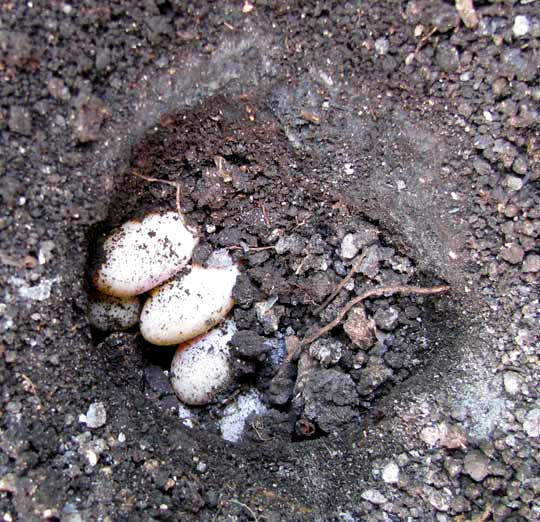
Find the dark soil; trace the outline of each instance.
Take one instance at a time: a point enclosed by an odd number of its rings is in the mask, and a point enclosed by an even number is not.
[[[1,7],[0,220],[0,516],[9,520],[261,520],[538,520],[540,411],[538,392],[538,274],[540,267],[538,52],[540,17],[536,3],[477,3],[478,24],[467,29],[453,3],[416,1],[360,4],[315,2],[302,5],[278,2],[194,4],[166,1],[99,3],[90,0],[70,5],[5,4]],[[89,281],[100,239],[116,225],[154,209],[175,209],[175,187],[146,181],[133,174],[179,183],[182,209],[202,235],[193,260],[202,264],[214,249],[227,248],[241,268],[233,314],[239,330],[230,344],[237,379],[210,406],[195,409],[189,421],[181,418],[165,372],[174,350],[148,346],[136,331],[107,334],[92,332],[86,317]],[[450,284],[447,295],[372,298],[364,303],[371,332],[350,320],[307,348],[299,361],[275,378],[281,364],[274,351],[330,322],[348,301],[373,286],[428,285]],[[256,386],[268,410],[249,419],[241,443],[224,442],[217,427],[227,405]],[[351,269],[358,255],[366,255],[356,275],[327,308],[319,307]]]

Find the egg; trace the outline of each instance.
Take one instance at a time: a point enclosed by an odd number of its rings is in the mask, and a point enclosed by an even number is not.
[[[157,345],[171,345],[191,339],[207,331],[224,320],[234,304],[232,293],[239,272],[237,266],[232,263],[228,265],[203,267],[195,264],[189,273],[179,279],[170,281],[153,291],[145,303],[141,313],[140,324],[141,333],[148,342]]]
[[[128,329],[133,326],[138,322],[142,306],[139,298],[135,296],[121,297],[110,296],[96,292],[93,292],[90,297],[88,316],[89,321],[92,326],[100,330],[107,331],[116,331]]]
[[[102,248],[103,260],[93,275],[94,286],[102,293],[118,297],[133,296],[146,292],[162,283],[178,272],[187,264],[198,241],[198,237],[195,232],[186,226],[180,215],[175,211],[148,214],[142,220],[132,220],[128,221],[112,232],[105,240]]]
[[[235,322],[229,319],[219,326],[201,336],[179,345],[171,363],[170,378],[172,387],[180,401],[188,405],[199,406],[207,404],[232,380],[232,372],[229,360],[229,352],[228,343],[236,331]]]

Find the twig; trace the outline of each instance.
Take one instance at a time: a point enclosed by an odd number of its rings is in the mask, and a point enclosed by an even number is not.
[[[288,354],[277,374],[279,376],[284,372],[288,365],[300,355],[304,348],[339,325],[348,312],[356,305],[362,301],[374,297],[378,297],[384,295],[401,294],[405,295],[416,294],[422,294],[422,295],[442,293],[448,291],[450,287],[446,285],[431,287],[422,287],[401,285],[395,286],[379,287],[366,291],[362,294],[351,300],[345,305],[335,319],[321,328],[314,334],[302,340],[295,349]]]
[[[333,300],[339,293],[349,282],[358,270],[361,264],[365,258],[367,254],[367,248],[359,257],[354,263],[351,269],[344,279],[340,282],[332,293],[328,297],[320,306],[317,310],[317,314],[318,313],[322,312]]]
[[[271,250],[275,248],[274,246],[254,247],[249,247],[248,245],[247,250],[250,252],[256,252],[268,250]],[[232,245],[234,246],[226,247],[230,250],[246,250],[240,245]]]

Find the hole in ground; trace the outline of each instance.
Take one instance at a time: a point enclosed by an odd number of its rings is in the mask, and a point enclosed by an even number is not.
[[[175,210],[175,187],[145,181],[133,175],[134,170],[142,176],[175,182],[181,186],[180,205],[188,220],[197,226],[201,238],[192,259],[203,264],[213,251],[226,248],[242,271],[233,292],[237,304],[231,313],[238,330],[231,343],[231,362],[236,379],[205,407],[186,407],[178,403],[168,382],[167,372],[176,348],[151,346],[135,330],[109,335],[96,332],[94,341],[109,350],[126,348],[125,359],[132,361],[142,377],[142,390],[160,408],[179,415],[187,425],[220,434],[229,440],[302,440],[326,435],[362,422],[377,400],[418,371],[430,360],[435,334],[444,328],[445,312],[440,303],[441,296],[384,296],[363,301],[330,331],[305,348],[298,363],[284,368],[285,357],[296,341],[307,337],[335,319],[351,299],[374,287],[441,284],[436,275],[423,273],[401,247],[405,241],[384,229],[377,219],[351,211],[339,197],[315,187],[310,175],[320,158],[294,149],[272,113],[262,104],[246,98],[213,97],[191,110],[165,116],[133,147],[130,167],[116,177],[116,189],[107,220],[96,229],[97,244],[114,227],[155,210]],[[329,304],[325,302],[356,267],[354,273]]]

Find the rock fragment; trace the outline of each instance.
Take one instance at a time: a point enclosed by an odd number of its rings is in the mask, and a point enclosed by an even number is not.
[[[535,408],[528,412],[523,423],[523,427],[525,431],[529,437],[540,437],[540,408]]]
[[[540,272],[540,255],[534,254],[529,254],[525,259],[522,266],[522,271],[528,273],[535,273]]]
[[[501,258],[511,264],[517,264],[523,261],[524,256],[524,252],[522,248],[518,245],[514,243],[508,243],[502,247],[500,252]]]
[[[13,106],[10,108],[9,119],[8,124],[11,131],[24,135],[28,136],[32,134],[32,121],[31,116],[29,110],[23,107],[19,106]]]
[[[468,453],[465,458],[464,463],[464,470],[471,478],[477,482],[481,482],[488,476],[489,472],[489,468],[490,462],[488,458],[483,454],[479,451],[473,450]]]
[[[343,327],[353,344],[362,350],[368,350],[373,344],[375,339],[373,322],[366,315],[364,307],[360,305],[350,311]]]
[[[467,28],[472,29],[476,28],[479,22],[479,19],[473,4],[473,0],[456,0],[455,3],[457,11],[461,19]]]
[[[103,402],[96,402],[91,404],[86,414],[86,424],[89,428],[94,429],[100,428],[106,424],[107,416],[105,406]]]
[[[89,96],[79,102],[79,106],[73,118],[73,129],[76,140],[81,143],[87,143],[99,140],[101,127],[105,119],[110,115],[110,111],[104,103],[98,98],[94,96]]]

